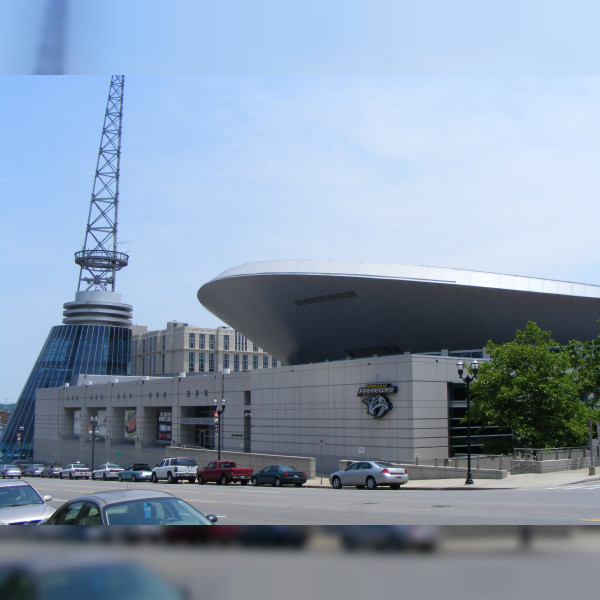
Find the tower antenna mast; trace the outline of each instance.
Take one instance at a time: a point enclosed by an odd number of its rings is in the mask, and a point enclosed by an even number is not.
[[[79,281],[77,291],[90,290],[102,290],[115,292],[115,273],[128,264],[129,255],[117,251],[118,202],[123,103],[124,75],[112,75],[96,169],[83,250],[75,253],[75,261],[80,267]]]

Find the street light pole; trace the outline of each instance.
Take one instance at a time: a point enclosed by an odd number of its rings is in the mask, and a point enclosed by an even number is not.
[[[225,412],[226,404],[225,398],[222,398],[221,405],[218,409],[218,402],[216,398],[213,401],[214,412],[214,416],[217,420],[218,432],[218,441],[217,445],[218,453],[218,459],[220,462],[221,456],[221,425],[223,417],[223,413]]]
[[[91,470],[94,471],[95,448],[95,440],[97,431],[98,419],[97,417],[90,417],[90,425],[89,430],[91,434],[92,449],[91,462]]]
[[[471,471],[471,435],[470,412],[470,384],[476,377],[479,366],[478,360],[473,360],[471,365],[472,375],[468,374],[463,377],[464,367],[462,360],[459,360],[457,364],[457,369],[460,379],[464,381],[466,385],[467,417],[467,476],[465,481],[465,485],[472,484],[474,483]]]

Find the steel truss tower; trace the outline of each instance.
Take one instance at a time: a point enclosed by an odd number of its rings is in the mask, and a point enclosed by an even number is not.
[[[52,328],[17,402],[17,406],[0,439],[0,463],[19,459],[47,461],[54,459],[34,451],[35,397],[36,389],[69,385],[81,374],[104,375],[127,375],[130,371],[132,306],[121,303],[121,296],[115,292],[115,273],[128,264],[128,256],[117,251],[117,217],[123,102],[124,76],[112,76],[105,116],[83,249],[75,254],[75,261],[80,267],[79,283],[74,302],[65,303],[63,309],[63,324]]]
[[[117,251],[117,228],[121,142],[123,103],[124,76],[112,76],[106,111],[92,194],[83,250],[75,254],[75,262],[80,266],[79,291],[87,284],[86,290],[97,289],[115,291],[115,272],[128,265],[128,256]]]

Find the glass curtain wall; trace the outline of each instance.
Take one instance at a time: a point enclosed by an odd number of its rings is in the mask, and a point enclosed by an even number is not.
[[[19,397],[16,408],[7,425],[0,440],[0,455],[5,463],[19,458],[28,460],[33,458],[35,395],[37,389],[62,386],[66,383],[71,384],[79,374],[104,375],[128,375],[131,355],[131,329],[123,327],[92,325],[60,325],[52,328],[39,356]]]

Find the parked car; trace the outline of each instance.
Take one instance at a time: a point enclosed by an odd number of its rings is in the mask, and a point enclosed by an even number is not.
[[[2,464],[0,467],[0,473],[3,478],[15,478],[13,477],[22,478],[22,473],[21,468],[13,464]]]
[[[197,472],[197,482],[201,485],[207,482],[215,482],[222,485],[226,485],[232,482],[236,483],[238,482],[242,485],[247,485],[250,480],[254,469],[245,467],[237,467],[236,463],[232,461],[213,461],[203,468],[198,467]]]
[[[26,525],[38,523],[52,515],[55,509],[47,503],[52,500],[51,496],[42,496],[26,481],[16,481],[13,479],[10,481],[0,481],[0,525],[11,525],[22,524]]]
[[[210,525],[218,521],[215,515],[205,515],[186,502],[167,492],[139,489],[101,491],[83,495],[73,498],[58,508],[52,517],[46,520],[43,524],[54,525],[125,525],[129,526],[146,525]]]
[[[60,474],[62,471],[62,467],[58,465],[47,465],[41,472],[41,477],[44,478],[48,477],[49,479],[54,477],[59,478]]]
[[[121,471],[118,475],[118,480],[123,481],[130,480],[134,482],[141,481],[152,481],[152,471],[147,463],[134,463],[134,464]]]
[[[83,463],[78,462],[76,463],[72,463],[67,465],[60,471],[59,476],[60,479],[67,477],[70,479],[77,478],[82,478],[89,479],[91,475],[90,469]]]
[[[22,473],[23,477],[27,476],[36,477],[41,476],[41,473],[45,466],[44,464],[30,464],[22,467]]]
[[[294,467],[287,465],[272,465],[266,467],[259,472],[253,473],[251,481],[253,486],[268,484],[278,487],[283,484],[293,484],[297,487],[302,486],[307,480],[307,476],[305,472],[298,471]]]
[[[117,479],[119,474],[123,469],[123,468],[114,463],[108,462],[99,466],[97,470],[93,470],[91,476],[94,481],[98,478],[102,478],[104,480],[113,479]]]
[[[399,489],[400,486],[408,482],[408,476],[405,468],[394,466],[392,463],[380,461],[360,461],[349,464],[345,470],[332,473],[329,477],[330,483],[335,489],[340,489],[344,486],[354,486],[360,489],[366,487],[369,489],[375,489],[378,485],[389,486],[393,489]]]
[[[155,483],[162,479],[166,479],[168,483],[175,483],[184,479],[191,483],[195,483],[196,477],[197,465],[196,461],[188,457],[174,457],[163,459],[152,471],[152,481]]]
[[[125,598],[132,600],[143,598],[145,600],[184,600],[190,598],[190,591],[159,575],[155,569],[150,569],[133,560],[123,552],[100,552],[94,548],[81,552],[46,552],[33,554],[28,560],[16,559],[0,559],[0,597],[6,600],[53,600],[57,599],[86,598],[97,600],[121,600]]]

